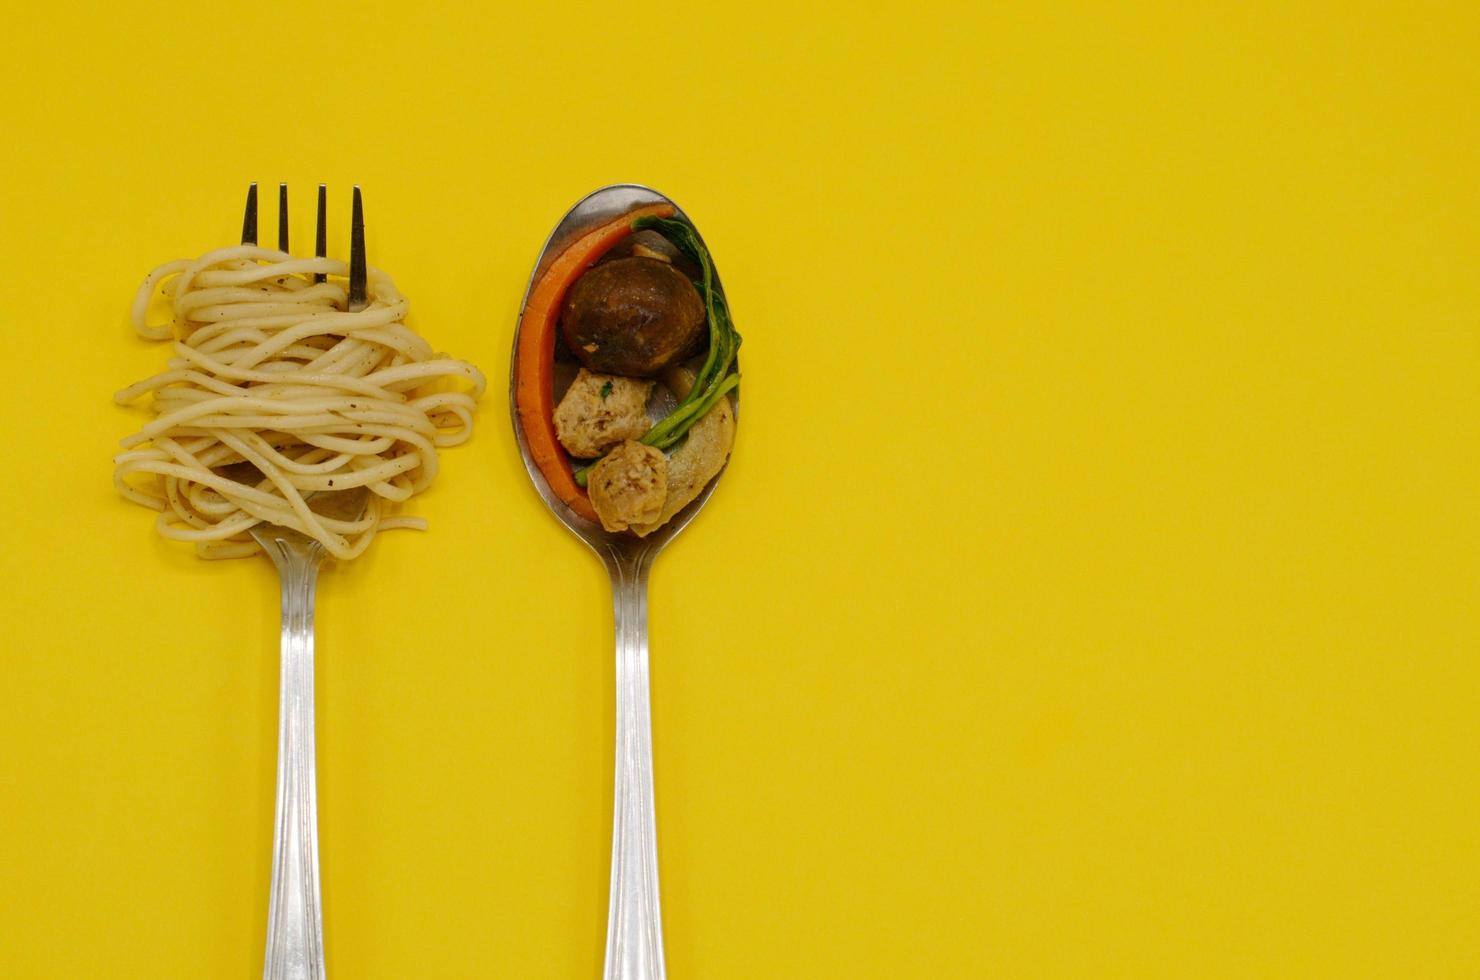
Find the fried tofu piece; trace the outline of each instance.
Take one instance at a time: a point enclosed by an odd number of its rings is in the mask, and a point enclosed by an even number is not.
[[[721,398],[707,413],[690,428],[684,441],[668,455],[666,476],[667,488],[666,498],[656,516],[645,521],[629,523],[630,529],[640,537],[644,537],[665,524],[681,509],[689,504],[724,467],[734,443],[736,426],[734,413],[728,398]],[[685,396],[695,382],[694,373],[684,368],[675,368],[667,374],[666,383],[678,398]]]
[[[646,411],[646,403],[654,385],[652,381],[590,372],[582,367],[554,412],[554,421],[558,440],[573,457],[584,459],[596,458],[623,441],[640,438],[652,426]]]
[[[661,450],[628,439],[599,461],[589,474],[587,487],[591,502],[606,530],[615,532],[656,521],[663,510],[668,494],[668,459]]]

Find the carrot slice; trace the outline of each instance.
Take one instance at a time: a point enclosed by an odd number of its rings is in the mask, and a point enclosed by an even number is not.
[[[631,231],[633,220],[646,215],[669,217],[676,211],[672,205],[660,204],[638,208],[583,235],[561,253],[534,286],[523,311],[515,359],[516,375],[515,395],[518,416],[531,456],[556,496],[580,516],[597,523],[599,519],[584,489],[576,484],[570,460],[557,440],[553,417],[554,410],[553,383],[555,332],[564,296],[574,281]]]

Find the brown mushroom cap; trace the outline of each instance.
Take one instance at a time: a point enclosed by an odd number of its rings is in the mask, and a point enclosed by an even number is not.
[[[645,229],[633,233],[620,241],[609,250],[600,261],[605,263],[633,256],[641,256],[669,262],[694,281],[700,276],[700,268],[667,239],[653,229]]]
[[[634,377],[655,376],[693,352],[699,342],[706,322],[703,301],[690,280],[668,262],[640,255],[602,263],[588,270],[572,285],[563,302],[561,324],[563,336],[574,355],[592,371]]]

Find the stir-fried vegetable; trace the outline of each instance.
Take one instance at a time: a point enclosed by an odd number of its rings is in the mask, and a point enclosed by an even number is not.
[[[553,420],[554,407],[552,385],[556,325],[561,300],[572,283],[616,243],[631,234],[631,224],[645,214],[670,215],[674,210],[671,204],[657,204],[618,217],[581,236],[554,260],[532,288],[522,315],[516,351],[516,402],[519,420],[533,460],[556,496],[576,513],[591,522],[599,519],[584,490],[576,484],[568,455],[560,448]]]
[[[684,220],[648,215],[637,218],[631,225],[633,231],[651,229],[660,233],[698,266],[702,274],[696,282],[704,299],[709,336],[708,354],[693,386],[673,410],[642,437],[641,442],[665,451],[678,444],[692,426],[740,382],[740,375],[731,371],[742,339],[734,327],[723,291],[715,276],[712,260],[694,228]],[[585,486],[594,462],[574,472],[577,485]]]

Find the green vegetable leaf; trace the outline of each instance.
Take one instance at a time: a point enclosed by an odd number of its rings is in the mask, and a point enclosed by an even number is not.
[[[599,391],[600,398],[605,401],[610,394],[613,388],[613,382],[608,379],[601,387]]]

